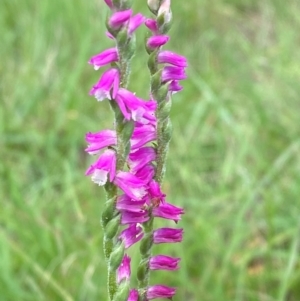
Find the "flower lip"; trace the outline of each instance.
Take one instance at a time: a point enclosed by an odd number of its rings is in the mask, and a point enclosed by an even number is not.
[[[102,52],[94,56],[89,60],[89,64],[94,65],[95,70],[97,70],[101,67],[106,65],[110,63],[118,61],[118,52],[116,47],[115,47],[104,50],[103,52]]]
[[[97,84],[93,86],[89,93],[90,95],[94,95],[97,100],[101,101],[106,98],[110,99],[115,98],[116,95],[119,88],[120,79],[119,70],[115,68],[111,68],[111,69],[106,70],[102,75],[100,79],[97,83]],[[111,95],[111,89],[112,91],[112,98]]]
[[[86,175],[92,175],[92,181],[99,185],[100,186],[104,185],[107,181],[107,177],[110,173],[109,180],[111,183],[114,179],[115,178],[116,166],[116,156],[115,151],[108,149],[104,151],[104,152],[98,159],[95,163],[90,166],[86,172]]]

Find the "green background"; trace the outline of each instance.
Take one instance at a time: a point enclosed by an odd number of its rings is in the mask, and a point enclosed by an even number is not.
[[[188,78],[184,83],[184,90],[174,96],[172,118],[174,130],[168,160],[168,167],[164,185],[169,201],[185,208],[186,213],[179,225],[186,231],[182,244],[156,246],[153,252],[182,257],[181,270],[174,272],[153,272],[151,281],[179,287],[174,301],[300,301],[300,262],[299,258],[300,220],[300,62],[300,5],[298,0],[203,0],[173,1],[173,27],[170,33],[171,39],[166,48],[186,56],[189,62]],[[112,116],[107,102],[99,103],[88,95],[89,88],[99,79],[101,71],[95,71],[87,62],[91,56],[114,44],[105,36],[104,21],[108,11],[101,0],[0,0],[0,93],[1,97],[0,110],[0,300],[7,301],[61,301],[106,300],[106,268],[102,251],[102,232],[99,221],[104,202],[104,192],[83,175],[93,158],[84,153],[86,132],[112,127]],[[139,29],[137,36],[137,54],[134,59],[130,88],[142,97],[147,97],[149,81],[144,46],[145,29]],[[135,1],[134,9],[150,16],[144,1]],[[139,260],[138,248],[130,250],[134,268]],[[173,225],[164,220],[157,225]]]

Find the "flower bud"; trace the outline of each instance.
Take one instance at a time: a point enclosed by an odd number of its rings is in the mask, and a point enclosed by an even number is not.
[[[161,34],[165,34],[170,30],[172,18],[172,14],[171,10],[160,10],[158,13],[157,19],[157,23],[159,30],[159,31]]]
[[[112,239],[116,234],[118,230],[120,223],[120,215],[119,215],[115,217],[108,222],[105,227],[105,238],[108,239]]]
[[[148,254],[150,250],[152,245],[153,245],[153,236],[150,232],[150,234],[145,234],[144,237],[141,242],[140,247],[140,253],[143,255]]]
[[[170,120],[169,119],[166,125],[163,130],[162,136],[162,140],[163,138],[164,143],[168,143],[170,141],[172,134],[172,125]]]
[[[148,0],[147,3],[149,9],[153,14],[157,15],[158,9],[159,11],[160,4],[162,0]]]
[[[116,197],[115,197],[111,199],[110,199],[106,202],[104,210],[102,214],[101,221],[104,228],[107,224],[113,217],[115,211],[115,207],[114,202],[115,204]]]
[[[162,70],[157,71],[155,74],[154,73],[151,77],[151,93],[153,94],[157,93],[156,92],[160,87],[161,86],[161,82]]]
[[[124,126],[120,134],[122,138],[122,140],[125,146],[126,145],[127,145],[132,135],[134,128],[134,123],[133,121],[129,121],[125,123],[124,122]]]
[[[118,287],[117,291],[114,296],[113,301],[127,301],[128,299],[129,294],[130,290],[130,285],[129,281],[126,281],[118,285]]]
[[[171,0],[162,0],[158,11],[158,16],[159,18],[162,14],[164,17],[164,23],[169,23],[171,21],[172,15],[170,5],[171,7]]]
[[[163,121],[169,117],[172,105],[171,99],[170,99],[166,101],[165,101],[161,103],[160,102],[160,107],[158,111],[158,119],[161,121]]]
[[[144,260],[140,262],[137,270],[137,278],[139,281],[143,281],[145,278],[148,272],[149,268],[149,262],[148,260]]]
[[[155,50],[151,53],[150,54],[148,60],[148,67],[150,71],[151,74],[154,74],[157,70],[158,66],[157,65],[157,58],[158,50]]]
[[[161,103],[165,100],[166,100],[168,92],[169,92],[169,85],[167,84],[163,84],[156,92],[154,96],[155,100],[160,104]]]
[[[117,245],[111,254],[109,260],[109,269],[112,271],[116,271],[117,269],[120,265],[123,259],[125,251],[125,248],[123,243],[119,243],[121,244]]]

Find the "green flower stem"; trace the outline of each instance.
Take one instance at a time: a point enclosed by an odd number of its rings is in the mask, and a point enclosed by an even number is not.
[[[105,258],[109,266],[110,257],[113,250],[114,244],[113,238],[108,238],[107,232],[107,228],[109,223],[112,219],[116,213],[115,206],[115,198],[117,190],[117,187],[111,183],[106,183],[105,188],[107,194],[107,198],[105,210],[102,214],[102,227],[104,232],[103,245],[104,252]],[[112,300],[114,295],[117,290],[116,279],[116,273],[108,268],[107,287],[110,300]]]
[[[147,300],[146,297],[146,291],[149,284],[150,274],[148,263],[152,253],[153,235],[153,223],[154,219],[149,210],[150,219],[147,222],[143,223],[144,232],[144,236],[141,242],[140,248],[141,258],[137,271],[138,284],[139,292],[139,301],[143,301]]]
[[[166,167],[166,159],[168,151],[169,143],[169,141],[171,137],[171,122],[169,118],[163,121],[162,122],[159,118],[160,113],[158,110],[157,115],[157,164],[156,169],[155,180],[159,183],[161,183],[163,179],[165,173]]]

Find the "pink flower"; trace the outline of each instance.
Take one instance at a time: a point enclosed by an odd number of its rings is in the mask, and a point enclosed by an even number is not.
[[[116,185],[126,194],[130,197],[135,200],[141,200],[144,195],[146,194],[145,185],[144,181],[140,180],[139,178],[132,174],[128,172],[119,171],[116,175],[114,181],[115,185]]]
[[[178,268],[178,264],[180,260],[180,258],[176,258],[168,256],[162,255],[157,255],[152,257],[151,256],[149,263],[149,268],[152,270],[177,270]]]
[[[149,30],[150,29],[154,34],[157,33],[158,29],[156,20],[152,19],[147,19],[145,22],[146,28],[147,26]]]
[[[162,75],[162,81],[165,82],[177,80],[182,80],[186,78],[186,76],[184,68],[172,66],[166,66],[163,68]]]
[[[166,243],[172,243],[181,242],[182,240],[183,229],[167,228],[160,228],[156,230],[155,230],[153,234],[153,241],[155,244]]]
[[[171,93],[175,93],[180,91],[184,88],[181,86],[180,86],[177,80],[173,80],[175,81],[171,81],[171,83],[169,85],[169,90]]]
[[[112,130],[104,130],[94,133],[90,133],[92,132],[87,133],[85,138],[86,140],[89,144],[85,151],[92,155],[96,154],[102,149],[105,147],[109,146],[116,145],[117,141],[116,132]]]
[[[116,166],[116,156],[115,151],[107,149],[102,155],[101,155],[95,163],[90,166],[86,172],[86,175],[92,175],[91,180],[100,186],[103,186],[107,181],[108,174],[110,174],[109,179],[111,183],[114,179],[115,178]]]
[[[125,193],[117,198],[116,207],[116,209],[120,211],[137,212],[144,212],[144,210],[142,209],[146,202],[144,199],[139,201],[133,200],[128,196]]]
[[[94,56],[89,60],[89,64],[94,65],[94,69],[97,70],[101,67],[106,65],[110,63],[118,61],[118,52],[116,47],[112,48],[110,48]]]
[[[162,298],[171,298],[175,295],[176,291],[176,289],[171,287],[160,285],[153,285],[155,286],[150,286],[147,291],[147,299],[151,299]]]
[[[135,175],[145,183],[148,184],[153,178],[155,174],[155,169],[153,165],[151,164],[147,164],[149,165],[146,165],[142,168],[138,170],[135,174]]]
[[[127,301],[138,301],[138,296],[139,298],[138,293],[138,291],[134,289],[130,290],[129,296]]]
[[[142,227],[137,225],[138,224],[130,224],[128,228],[124,229],[119,236],[119,240],[120,238],[123,242],[125,246],[125,249],[127,249],[131,246],[137,242],[142,239],[143,235]]]
[[[150,112],[150,108],[153,107],[152,102],[146,102],[139,98],[134,94],[126,89],[122,88],[120,88],[116,96],[115,101],[117,102],[120,109],[123,114],[124,118],[128,120],[133,119],[134,121],[138,121],[143,123],[146,124],[150,122],[148,120],[152,121],[154,117],[154,110]]]
[[[115,68],[111,68],[104,72],[96,85],[94,85],[90,92],[90,95],[94,95],[97,100],[101,101],[106,98],[110,99],[115,98],[119,88],[120,79],[119,70]],[[111,90],[113,90],[112,97],[111,96]]]
[[[144,23],[145,17],[141,14],[139,13],[130,18],[130,19],[128,27],[128,34],[131,35],[132,35],[133,32]]]
[[[154,207],[152,212],[154,217],[160,217],[166,219],[175,220],[173,221],[177,222],[182,218],[180,217],[184,212],[184,210],[182,208],[178,207],[166,202],[162,203],[160,203],[160,205],[158,207]]]
[[[130,262],[131,262],[131,258],[126,254],[125,254],[119,267],[118,266],[117,275],[117,283],[119,284],[123,281],[129,281],[131,273]]]
[[[154,148],[152,147],[143,147],[134,152],[130,153],[128,162],[130,167],[130,170],[134,173],[152,161],[155,160],[156,156],[156,152]]]
[[[156,131],[155,126],[148,124],[146,125],[142,125],[135,127],[135,128],[131,137],[131,141],[130,139],[131,145],[131,149],[133,150],[139,148],[152,141],[156,139]]]
[[[158,64],[159,63],[165,63],[173,65],[179,67],[187,67],[187,62],[186,58],[170,51],[166,50],[162,51],[160,51],[157,57]]]
[[[126,10],[125,10],[114,12],[113,14],[110,18],[108,23],[112,28],[117,29],[126,24],[126,23],[130,18],[132,14],[132,10],[130,9]]]
[[[149,185],[149,187],[148,191],[152,201],[153,200],[154,200],[159,203],[164,203],[166,195],[161,191],[159,183],[155,182],[157,181],[152,180]]]
[[[169,36],[165,35],[154,35],[156,36],[151,36],[147,41],[147,46],[152,49],[155,49],[164,45],[169,41]]]
[[[149,216],[147,211],[145,210],[140,211],[142,212],[137,212],[121,211],[121,224],[125,225],[126,224],[139,223],[143,223],[149,220]]]

